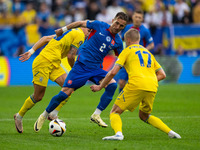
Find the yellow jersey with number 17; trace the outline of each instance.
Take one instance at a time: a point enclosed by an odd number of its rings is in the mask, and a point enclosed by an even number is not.
[[[155,57],[145,48],[143,46],[136,44],[132,44],[134,45],[131,45],[122,51],[119,56],[117,62],[116,60],[116,65],[120,65],[120,66],[125,68],[128,74],[128,81],[127,88],[130,88],[136,90],[141,90],[157,92],[158,82],[156,74],[156,70],[157,71],[162,68],[161,67],[160,64],[156,61]]]
[[[57,67],[60,65],[61,61],[61,59],[66,57],[69,51],[71,46],[76,48],[77,50],[80,46],[80,45],[84,43],[85,37],[84,32],[79,28],[75,28],[77,29],[73,29],[66,31],[68,32],[63,33],[63,35],[58,37],[55,37],[52,39],[50,41],[40,53],[40,55],[41,55],[51,62],[52,62],[55,67]]]

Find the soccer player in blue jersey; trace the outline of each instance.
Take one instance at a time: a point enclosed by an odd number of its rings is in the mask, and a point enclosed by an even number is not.
[[[79,49],[79,53],[75,64],[72,69],[69,73],[61,90],[58,95],[55,95],[51,100],[45,111],[41,114],[37,120],[34,125],[34,129],[37,133],[40,130],[49,113],[55,109],[59,104],[67,98],[77,89],[85,85],[88,80],[92,81],[96,84],[100,84],[101,80],[106,76],[107,72],[102,69],[103,58],[107,55],[110,50],[114,50],[117,56],[123,49],[123,44],[121,39],[118,34],[126,25],[128,18],[126,14],[122,12],[118,12],[112,22],[112,24],[110,25],[104,22],[96,21],[78,21],[70,24],[66,26],[61,29],[56,30],[57,37],[58,36],[62,35],[63,31],[78,27],[86,27],[92,30],[85,42]],[[98,105],[95,111],[92,115],[90,119],[92,122],[96,123],[100,126],[107,127],[107,125],[100,117],[101,112],[108,106],[111,101],[117,87],[116,80],[112,79],[105,88],[105,91],[101,97]]]
[[[144,46],[146,49],[150,50],[154,48],[154,44],[153,39],[151,35],[149,30],[142,24],[143,18],[144,15],[142,10],[136,10],[133,14],[132,16],[133,24],[128,24],[121,32],[122,39],[124,40],[124,35],[129,29],[133,28],[137,29],[140,33],[140,45]],[[125,85],[128,80],[128,75],[126,71],[123,66],[123,68],[121,68],[118,74],[118,76],[119,82],[118,80],[119,88],[119,92],[121,92]]]

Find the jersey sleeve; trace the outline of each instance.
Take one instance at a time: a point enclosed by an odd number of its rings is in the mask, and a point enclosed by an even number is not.
[[[97,30],[99,27],[101,23],[101,22],[96,20],[94,21],[88,20],[86,26],[88,27],[86,28],[93,29]]]
[[[119,56],[120,52],[121,53],[123,49],[123,43],[120,37],[119,40],[119,44],[118,48],[114,49],[115,55],[118,56]]]
[[[147,29],[146,28],[145,35],[145,40],[147,43],[146,44],[148,45],[153,42],[153,39],[151,35],[149,30]]]
[[[129,54],[129,48],[127,48],[123,50],[120,54],[115,64],[120,66],[123,67],[125,63],[125,61],[126,61]]]
[[[77,49],[83,44],[84,40],[84,34],[77,30],[72,31],[73,33],[73,39],[74,39],[71,44],[71,46]]]
[[[160,64],[156,61],[155,57],[152,55],[153,56],[154,64],[154,68],[155,72],[156,72],[162,68]]]

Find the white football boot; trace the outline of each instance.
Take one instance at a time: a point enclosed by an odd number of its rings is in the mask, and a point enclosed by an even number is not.
[[[93,114],[90,119],[92,123],[93,122],[97,124],[102,127],[106,127],[105,128],[109,126],[101,119],[101,118],[99,114]]]

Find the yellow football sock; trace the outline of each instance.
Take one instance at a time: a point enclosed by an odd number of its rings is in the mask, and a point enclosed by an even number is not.
[[[111,126],[113,129],[116,135],[117,132],[122,132],[122,121],[120,115],[116,113],[111,113],[110,116],[110,120]]]
[[[164,123],[158,118],[154,116],[150,115],[147,121],[147,123],[148,123],[155,127],[156,128],[157,128],[164,132],[168,134],[170,130],[171,132],[171,129]]]
[[[69,96],[69,97],[60,103],[55,109],[55,110],[60,111],[60,110],[63,106],[69,99],[71,96]]]
[[[25,101],[19,112],[18,112],[21,117],[23,117],[28,110],[32,108],[35,104],[36,102],[33,98],[32,96],[29,96]]]

